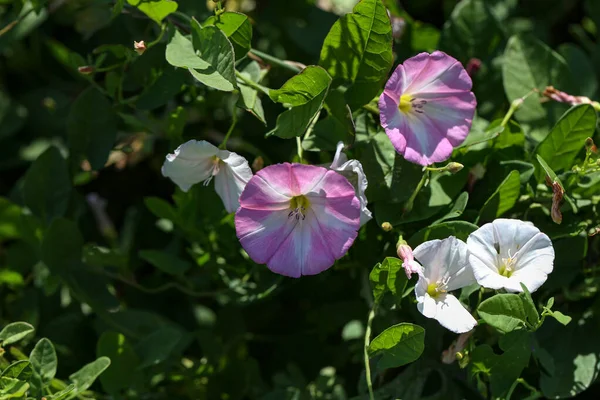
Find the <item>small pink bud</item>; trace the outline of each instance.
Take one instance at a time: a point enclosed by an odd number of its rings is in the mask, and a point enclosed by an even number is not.
[[[473,77],[481,68],[482,63],[480,59],[476,58],[471,58],[468,62],[466,67],[466,71],[470,77]]]
[[[94,66],[81,66],[79,67],[78,68],[78,72],[83,75],[89,75],[93,73],[94,73],[95,69]]]
[[[414,272],[418,274],[421,272],[419,264],[416,262],[414,260],[412,249],[402,237],[401,235],[397,243],[397,253],[398,257],[402,259],[403,263],[403,267],[406,275],[409,280]]]
[[[144,41],[143,40],[139,42],[135,41],[134,42],[134,49],[138,55],[142,55],[147,49]]]

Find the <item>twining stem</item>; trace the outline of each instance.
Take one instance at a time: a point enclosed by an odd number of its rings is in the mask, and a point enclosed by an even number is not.
[[[251,49],[249,52],[262,59],[270,63],[289,70],[292,72],[297,73],[301,72],[301,68],[286,62],[285,61],[255,49]]]
[[[302,163],[303,157],[303,151],[301,139],[298,135],[296,138],[297,148],[297,153],[299,160],[300,163]]]
[[[422,177],[414,191],[411,195],[407,202],[405,204],[403,213],[405,214],[410,212],[412,210],[414,203],[414,201],[416,197],[427,181],[429,177],[429,170],[425,169]]]
[[[240,80],[246,85],[256,90],[266,94],[268,95],[268,89],[253,81],[240,72],[236,70],[235,71],[236,77]]]
[[[377,304],[375,301],[372,307],[368,316],[367,324],[365,332],[364,345],[364,361],[365,365],[366,381],[369,393],[370,400],[375,400],[372,383],[370,365],[370,361],[368,353],[368,348],[370,343],[370,339],[372,327],[372,323],[376,314]]]
[[[167,24],[165,23],[164,22],[161,26],[161,30],[157,39],[147,44],[146,47],[148,49],[154,46],[159,43],[162,39],[165,33],[167,28]]]
[[[29,9],[21,15],[15,20],[5,26],[4,28],[0,29],[0,37],[2,36],[11,30],[18,24],[25,19],[28,15],[34,11],[35,11],[35,7],[32,7]]]
[[[238,121],[237,110],[236,106],[234,104],[234,107],[232,115],[232,122],[227,132],[223,141],[219,147],[221,149],[226,149],[226,145],[229,138],[236,126]]]

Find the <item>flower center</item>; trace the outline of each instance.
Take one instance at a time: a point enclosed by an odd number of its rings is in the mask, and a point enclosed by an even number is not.
[[[517,257],[516,254],[512,257],[509,250],[507,258],[502,258],[502,262],[499,269],[498,270],[499,274],[508,278],[515,272],[515,266],[517,261]]]
[[[425,104],[427,104],[427,100],[419,99],[407,94],[403,94],[400,98],[398,109],[403,113],[408,113],[412,110],[418,113],[423,113],[424,111],[423,109]]]
[[[296,196],[291,199],[290,204],[291,211],[288,215],[288,218],[294,217],[298,220],[302,219],[303,221],[306,217],[306,209],[310,206],[310,202],[306,196],[300,195],[301,196]]]
[[[220,165],[221,161],[218,157],[214,156],[212,158],[212,164],[210,168],[211,168],[210,175],[205,181],[204,179],[203,185],[206,186],[208,185],[214,176],[215,176],[219,173],[220,169]]]
[[[430,283],[427,288],[427,293],[428,293],[430,297],[435,298],[441,295],[442,294],[447,293],[447,285],[450,279],[450,277],[446,277],[441,279],[434,283]]]

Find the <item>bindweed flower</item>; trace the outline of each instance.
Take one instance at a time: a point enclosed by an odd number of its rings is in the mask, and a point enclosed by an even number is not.
[[[142,55],[147,49],[145,42],[143,40],[139,42],[135,41],[134,42],[134,50],[138,55]]]
[[[553,271],[554,252],[551,239],[532,224],[517,219],[497,219],[490,223],[486,224],[474,232],[468,237],[467,244],[469,251],[469,261],[472,267],[477,282],[484,287],[494,289],[505,289],[512,292],[523,292],[520,283],[525,285],[530,292],[537,290],[546,280],[548,274]]]
[[[293,277],[318,274],[332,266],[335,260],[344,256],[355,240],[360,224],[360,202],[355,194],[355,190],[345,177],[336,172],[317,166],[284,163],[269,166],[257,172],[248,183],[240,198],[240,205],[235,218],[236,232],[242,246],[251,258],[257,263],[266,264],[269,269],[282,275]]]
[[[339,173],[348,179],[349,182],[354,186],[356,195],[360,201],[361,209],[361,213],[360,220],[361,226],[373,218],[370,211],[367,207],[368,203],[365,193],[368,185],[368,181],[363,169],[362,164],[357,160],[348,160],[347,156],[342,151],[344,144],[340,141],[337,145],[337,149],[332,163],[329,168]]]
[[[458,299],[448,292],[476,283],[468,261],[468,251],[465,243],[451,236],[443,240],[434,240],[425,242],[415,248],[413,252],[414,257],[421,263],[422,269],[415,290],[419,310],[426,318],[434,318],[443,326],[453,332],[458,333],[467,332],[477,325],[476,321]]]
[[[472,85],[471,79],[463,67],[457,60],[442,52],[436,51],[431,54],[421,53],[399,65],[388,80],[379,101],[380,121],[396,150],[408,161],[425,166],[448,159],[452,153],[454,147],[460,145],[466,138],[470,129],[476,106],[476,99],[471,91]]]
[[[177,148],[173,154],[168,154],[161,170],[163,175],[169,178],[186,193],[192,185],[202,182],[207,186],[214,176],[215,179],[215,190],[222,200],[228,213],[235,212],[239,206],[239,197],[247,183],[252,176],[252,172],[245,158],[235,153],[219,149],[206,141],[190,140]]]
[[[399,258],[403,260],[403,267],[406,275],[409,280],[413,273],[418,273],[417,274],[421,272],[421,266],[416,262],[414,260],[413,250],[404,239],[400,236],[396,246],[397,250],[397,254]]]

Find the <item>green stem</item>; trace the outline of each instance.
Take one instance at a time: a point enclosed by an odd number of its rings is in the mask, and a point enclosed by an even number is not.
[[[301,68],[298,67],[286,62],[285,61],[255,49],[251,49],[249,52],[273,65],[275,65],[287,69],[292,72],[297,73],[301,72]]]
[[[192,17],[189,16],[184,13],[179,11],[176,11],[170,14],[173,16],[176,16],[182,19],[191,24],[192,22]]]
[[[227,132],[223,141],[219,147],[221,149],[226,149],[226,145],[229,138],[237,124],[238,120],[237,110],[235,104],[234,106],[232,118],[233,119],[228,131]]]
[[[509,109],[501,123],[500,126],[505,127],[509,121],[512,116],[516,111],[524,102],[530,95],[537,92],[537,88],[535,88],[530,91],[524,96],[520,98],[513,100]]]
[[[364,360],[366,377],[366,381],[369,393],[370,400],[375,400],[372,383],[370,365],[370,361],[368,353],[368,348],[370,343],[370,339],[372,327],[372,323],[375,317],[377,306],[377,302],[375,302],[372,307],[368,316],[367,324],[365,332],[364,345]]]
[[[299,162],[302,163],[303,161],[303,152],[301,139],[298,135],[296,138],[297,146],[297,154],[299,158]]]
[[[420,191],[422,189],[429,177],[429,171],[425,170],[422,177],[414,191],[411,195],[407,202],[405,203],[404,210],[404,214],[408,213],[412,210],[414,203],[415,198],[416,198]]]
[[[157,39],[153,41],[146,45],[146,49],[149,49],[159,43],[162,39],[166,31],[167,25],[168,24],[164,23],[161,26],[161,30]]]
[[[266,94],[268,95],[268,89],[264,87],[255,82],[248,78],[243,74],[236,70],[235,69],[236,76],[238,79],[242,81],[245,85],[250,87],[256,90]]]
[[[0,37],[2,36],[11,30],[18,24],[22,21],[31,13],[36,9],[33,6],[15,20],[5,26],[4,28],[0,29]]]

